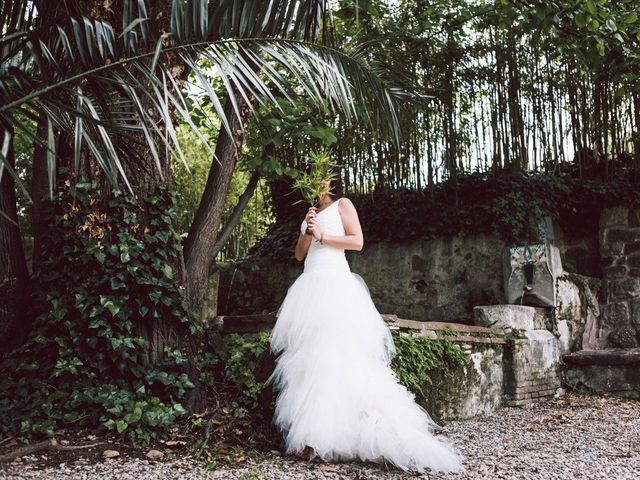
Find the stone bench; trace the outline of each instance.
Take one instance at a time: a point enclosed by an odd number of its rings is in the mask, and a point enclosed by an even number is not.
[[[564,355],[562,358],[566,365],[565,382],[570,388],[593,393],[607,393],[626,398],[640,399],[640,348],[621,349],[584,350]]]

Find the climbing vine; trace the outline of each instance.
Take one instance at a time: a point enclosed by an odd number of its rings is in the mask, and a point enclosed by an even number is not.
[[[73,425],[113,432],[128,437],[136,445],[146,444],[186,413],[183,404],[187,390],[195,387],[187,373],[188,358],[179,348],[166,346],[159,361],[149,362],[150,344],[140,327],[151,327],[162,319],[171,319],[187,331],[191,326],[184,298],[175,281],[173,268],[180,248],[179,237],[174,229],[175,215],[173,194],[164,187],[148,197],[142,212],[129,197],[115,191],[103,197],[96,183],[82,182],[72,185],[67,181],[57,199],[47,204],[45,213],[50,229],[44,240],[42,266],[35,276],[33,303],[37,314],[32,335],[26,344],[3,360],[0,366],[0,432],[27,438],[44,435],[53,436],[56,430]],[[152,219],[146,228],[140,228],[140,217],[143,213]]]
[[[447,327],[438,331],[439,340],[434,340],[419,336],[412,336],[404,334],[399,331],[393,331],[392,333],[397,352],[392,362],[391,366],[399,382],[416,395],[423,397],[427,396],[424,388],[432,385],[432,376],[435,372],[439,372],[446,378],[450,378],[455,368],[465,365],[468,361],[468,357],[459,344],[447,337],[457,335],[451,328]]]
[[[507,242],[538,242],[541,235],[540,226],[545,216],[557,220],[564,229],[575,236],[597,230],[597,219],[602,208],[622,204],[630,206],[640,205],[640,192],[627,175],[608,182],[581,179],[571,175],[529,172],[502,172],[498,174],[481,173],[458,177],[457,182],[445,182],[425,191],[405,190],[375,193],[370,195],[349,195],[357,209],[366,244],[370,242],[398,243],[433,238],[450,238],[457,236],[495,235]],[[256,256],[281,259],[291,259],[302,215],[273,225],[264,239],[249,252]]]

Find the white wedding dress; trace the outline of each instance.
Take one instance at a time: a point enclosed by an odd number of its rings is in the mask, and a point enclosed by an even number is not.
[[[313,447],[312,455],[327,461],[358,459],[376,462],[388,461],[401,469],[422,472],[427,468],[437,471],[460,470],[464,458],[447,439],[434,436],[433,432],[438,426],[423,408],[415,402],[414,395],[398,382],[389,365],[396,352],[391,334],[372,301],[366,284],[360,276],[351,272],[343,249],[321,244],[313,238],[304,263],[304,271],[291,286],[277,313],[277,320],[270,337],[271,351],[281,354],[276,358],[276,367],[267,381],[278,392],[273,423],[284,436],[286,453],[301,451],[306,446]],[[326,235],[345,235],[337,200],[317,214],[318,223]],[[300,230],[305,231],[307,225],[304,220]]]

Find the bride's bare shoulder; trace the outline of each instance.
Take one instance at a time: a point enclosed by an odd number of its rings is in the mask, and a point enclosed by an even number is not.
[[[358,214],[356,209],[353,203],[349,198],[345,197],[341,197],[339,200],[338,209],[339,212],[342,218],[358,218]]]
[[[337,200],[339,203],[338,208],[342,211],[355,211],[355,207],[353,203],[349,198],[345,197],[342,197]]]

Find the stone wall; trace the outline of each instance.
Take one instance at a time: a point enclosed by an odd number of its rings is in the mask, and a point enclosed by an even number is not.
[[[492,237],[483,236],[472,239],[456,237],[450,241],[438,240],[421,241],[399,245],[382,243],[368,244],[362,252],[346,252],[352,271],[361,275],[369,287],[372,299],[381,313],[393,313],[401,317],[429,321],[460,321],[470,323],[473,305],[501,302],[503,296],[501,256],[505,244]],[[279,262],[259,259],[254,261],[222,265],[220,271],[220,289],[218,297],[218,313],[225,315],[274,312],[286,294],[288,288],[303,269],[302,262]]]
[[[402,244],[370,243],[360,252],[347,251],[347,255],[352,271],[361,275],[369,287],[371,296],[379,311],[422,321],[445,321],[471,323],[473,306],[504,303],[502,256],[507,244],[494,236],[477,236],[473,238],[456,237],[450,240],[425,240]],[[217,313],[221,315],[239,315],[275,312],[284,298],[289,287],[303,270],[303,264],[294,260],[276,262],[270,259],[258,259],[250,261],[219,265],[220,285],[217,301]],[[565,254],[578,255],[591,247],[595,240],[575,238],[559,232],[557,245],[563,258]],[[589,260],[580,264],[587,274],[594,270],[593,261]],[[569,270],[576,264],[569,262]],[[584,253],[585,258],[593,257]],[[557,226],[554,231],[561,232]]]
[[[505,406],[523,406],[555,395],[560,384],[559,340],[545,328],[546,323],[540,315],[536,315],[533,307],[507,306],[479,307],[484,316],[475,311],[479,323],[488,323],[481,318],[501,319],[498,327],[437,322],[421,322],[398,318],[394,315],[381,315],[391,330],[399,330],[400,335],[421,336],[436,341],[441,339],[439,329],[448,328],[454,331],[456,335],[441,337],[459,344],[468,357],[468,362],[447,373],[439,370],[430,372],[431,384],[421,386],[425,395],[416,395],[416,401],[424,407],[436,422],[470,418],[475,416],[488,414]],[[236,333],[245,334],[271,330],[275,322],[275,315],[218,316],[208,326],[221,334]],[[272,368],[273,362],[264,362]],[[270,372],[264,371],[265,379]]]
[[[600,251],[603,268],[603,301],[601,317],[601,326],[598,338],[599,348],[631,348],[640,346],[640,209],[631,210],[625,207],[618,207],[603,210],[600,220]]]

